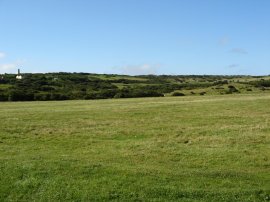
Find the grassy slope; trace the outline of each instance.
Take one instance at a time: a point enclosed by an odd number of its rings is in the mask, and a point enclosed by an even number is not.
[[[88,101],[35,102],[15,103],[0,103],[0,201],[29,200],[48,201],[63,200],[106,200],[113,199],[117,200],[196,201],[261,201],[268,200],[270,196],[270,120],[269,95],[228,95],[224,96],[184,97],[129,99]]]

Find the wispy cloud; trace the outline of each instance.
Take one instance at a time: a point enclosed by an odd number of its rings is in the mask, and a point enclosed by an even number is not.
[[[142,75],[157,74],[158,70],[160,66],[161,65],[144,64],[140,65],[130,65],[124,66],[120,68],[117,68],[120,70],[121,74],[132,75]]]
[[[6,58],[6,54],[5,53],[0,51],[0,59],[4,58],[5,56]]]
[[[248,53],[245,49],[239,48],[234,48],[230,50],[230,52],[238,54],[248,54]]]
[[[223,46],[227,45],[230,41],[229,38],[225,36],[225,37],[220,38],[218,42],[219,45]]]
[[[241,66],[238,64],[231,64],[227,66],[230,68],[235,68]]]

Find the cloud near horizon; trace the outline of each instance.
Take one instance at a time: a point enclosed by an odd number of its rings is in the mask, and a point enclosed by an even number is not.
[[[129,65],[119,68],[119,70],[121,74],[132,75],[142,75],[157,74],[159,69],[160,65],[144,64],[140,65]]]
[[[0,73],[15,73],[15,71],[18,67],[18,66],[22,65],[23,61],[19,60],[11,63],[8,63],[0,64]]]
[[[0,59],[1,59],[7,56],[6,55],[4,52],[0,51]]]
[[[0,73],[12,73],[13,71],[17,66],[17,64],[15,63],[8,63],[4,64],[0,64]]]

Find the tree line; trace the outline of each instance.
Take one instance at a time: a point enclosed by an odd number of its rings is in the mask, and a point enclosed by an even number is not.
[[[186,89],[190,90],[198,88],[205,88],[213,86],[217,86],[225,84],[229,84],[230,79],[235,78],[232,76],[219,76],[197,75],[177,76],[163,75],[159,76],[151,75],[137,76],[105,75],[101,75],[85,73],[69,73],[62,72],[58,73],[34,74],[24,74],[22,80],[17,80],[14,74],[8,74],[0,75],[0,101],[35,101],[58,100],[91,99],[124,98],[147,97],[161,97],[168,92],[175,96],[181,96],[182,94],[172,92],[179,90]],[[258,87],[270,87],[270,80],[261,80],[249,82],[249,84]],[[237,89],[230,85],[228,92],[237,92]]]

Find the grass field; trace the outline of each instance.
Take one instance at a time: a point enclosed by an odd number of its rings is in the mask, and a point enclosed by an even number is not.
[[[0,201],[105,201],[109,200],[124,201],[270,201],[270,95],[250,95],[232,95],[127,99],[119,99],[88,101],[30,102],[12,102],[0,103]]]

